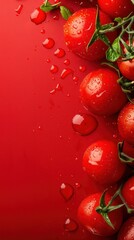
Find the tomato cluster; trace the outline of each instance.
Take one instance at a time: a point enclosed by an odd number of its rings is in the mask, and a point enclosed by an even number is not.
[[[80,85],[80,95],[81,101],[85,108],[96,115],[109,116],[117,114],[117,120],[118,130],[122,141],[118,145],[115,141],[104,139],[94,142],[84,151],[82,163],[84,171],[98,184],[110,186],[116,183],[122,186],[113,194],[106,192],[100,192],[87,196],[80,204],[78,210],[78,218],[82,225],[90,232],[103,238],[111,236],[119,240],[124,239],[130,240],[134,239],[134,217],[128,218],[122,227],[124,220],[123,213],[127,210],[128,213],[132,213],[134,209],[134,176],[129,176],[124,183],[126,170],[129,166],[134,167],[134,108],[133,99],[134,87],[133,83],[134,79],[134,68],[133,31],[130,30],[130,24],[127,29],[125,22],[126,32],[129,34],[124,37],[123,27],[118,38],[116,28],[126,20],[121,18],[126,17],[128,22],[127,14],[133,14],[134,10],[134,6],[133,1],[108,0],[104,1],[98,0],[98,4],[101,10],[91,8],[81,9],[70,16],[64,26],[64,32],[65,42],[68,48],[76,54],[90,61],[94,61],[104,59],[107,50],[110,45],[113,46],[108,50],[107,55],[112,54],[107,59],[117,60],[115,65],[108,64],[93,71],[86,75]],[[113,18],[118,17],[116,21],[120,23],[116,25],[111,24]],[[102,34],[107,28],[106,34]],[[114,26],[115,31],[111,32]],[[122,40],[119,36],[123,36]],[[128,104],[128,99],[131,100]],[[129,38],[127,41],[126,36]]]
[[[120,240],[134,240],[134,216],[128,217],[124,223],[124,212],[133,214],[134,208],[134,178],[132,170],[134,166],[134,75],[134,33],[133,29],[134,23],[134,0],[97,0],[99,8],[93,7],[80,9],[72,14],[68,9],[62,6],[60,2],[55,1],[53,5],[46,1],[41,7],[36,9],[31,15],[31,19],[34,23],[39,24],[46,19],[46,12],[59,8],[62,15],[67,21],[64,25],[64,36],[67,47],[77,55],[90,61],[97,61],[105,58],[111,62],[115,62],[114,66],[108,62],[105,67],[101,67],[89,73],[82,81],[80,87],[80,96],[82,104],[95,115],[108,116],[117,114],[117,119],[118,131],[123,142],[118,143],[115,141],[104,139],[94,142],[84,151],[82,163],[84,171],[98,184],[103,185],[107,185],[107,191],[95,193],[88,196],[80,203],[78,210],[78,218],[82,225],[90,232],[104,240],[111,236],[115,239]],[[120,187],[111,194],[108,188],[116,183]],[[128,165],[132,175],[127,175]]]

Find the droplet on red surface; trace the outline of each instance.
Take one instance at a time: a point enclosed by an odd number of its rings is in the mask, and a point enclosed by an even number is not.
[[[65,59],[64,63],[66,66],[70,65],[70,60],[69,59]]]
[[[78,229],[78,225],[76,221],[70,218],[68,218],[65,220],[64,227],[65,231],[72,232],[77,230]]]
[[[64,49],[60,48],[59,48],[55,50],[54,54],[56,57],[61,58],[65,56],[65,54],[66,54]]]
[[[93,132],[97,128],[98,124],[98,123],[95,117],[94,116],[83,113],[84,114],[77,114],[73,117],[72,122],[72,126],[75,132],[79,133],[81,135],[87,135]]]
[[[21,3],[15,10],[15,11],[17,15],[18,16],[21,12],[23,8],[23,5]]]
[[[76,76],[74,76],[73,79],[74,82],[77,83],[78,83],[79,78]]]
[[[62,85],[61,87],[60,83],[57,84],[55,89],[59,91],[63,90],[62,89]]]
[[[86,70],[86,66],[79,66],[79,70],[82,72],[85,72]]]
[[[45,34],[46,30],[45,32],[45,29],[41,29],[41,33],[44,34]]]
[[[39,6],[38,8],[37,8],[31,13],[30,17],[31,21],[38,25],[39,24],[41,24],[44,20],[45,22],[46,16],[46,12],[42,11]]]
[[[46,59],[47,64],[48,63],[52,62],[51,61],[50,58]]]
[[[76,188],[80,188],[81,187],[80,183],[76,182],[75,184]]]
[[[55,46],[55,41],[51,38],[46,38],[44,42],[42,43],[45,48],[49,49],[53,48],[54,44]]]
[[[59,20],[59,15],[57,14],[56,13],[53,17],[54,20]]]
[[[50,92],[51,96],[52,95],[56,93],[56,89],[52,89]]]
[[[74,189],[70,184],[66,183],[62,183],[60,187],[60,192],[62,196],[63,196],[66,201],[67,199],[67,201],[71,199],[74,193]]]
[[[50,69],[50,72],[53,73],[53,74],[58,72],[58,67],[56,65],[52,65]]]
[[[66,78],[69,74],[73,74],[73,70],[69,68],[65,68],[65,70],[64,68],[61,74],[61,78],[63,79]]]

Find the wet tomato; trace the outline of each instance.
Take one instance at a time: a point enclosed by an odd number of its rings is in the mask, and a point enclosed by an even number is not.
[[[122,226],[119,232],[117,240],[134,240],[134,217],[129,217],[131,218],[128,218]]]
[[[78,216],[79,220],[84,227],[91,232],[96,235],[103,236],[110,236],[115,234],[119,229],[121,225],[123,216],[122,209],[115,210],[109,213],[108,214],[109,217],[114,227],[114,228],[108,225],[104,219],[101,214],[97,213],[96,209],[99,205],[100,204],[100,200],[102,193],[96,193],[91,195],[90,195],[83,200],[80,204],[79,208],[78,209]],[[112,195],[106,194],[106,196],[105,200],[106,204],[110,201]],[[114,199],[113,206],[118,204],[118,201]]]
[[[89,108],[89,110],[96,114],[101,115],[111,115],[119,111],[123,107],[127,100],[125,95],[122,91],[121,88],[117,82],[117,81],[119,77],[116,71],[112,69],[108,68],[100,68],[98,69],[93,71],[86,76],[83,80],[80,86],[80,93],[81,99],[85,107]]]
[[[125,140],[130,144],[134,145],[134,104],[132,103],[128,103],[121,111],[118,117],[118,129],[120,134],[123,139],[124,140]]]
[[[105,184],[109,185],[114,183],[118,181],[123,175],[126,167],[125,164],[121,163],[120,158],[119,160],[117,146],[113,141],[107,140],[99,140],[90,145],[86,150],[83,157],[83,169],[88,173],[91,178],[100,184]]]
[[[134,6],[131,0],[98,0],[98,3],[102,11],[103,11],[113,18],[118,17],[125,17],[131,13],[132,12],[134,12]]]
[[[122,188],[121,195],[122,193],[123,198],[127,205],[130,209],[134,209],[134,176],[133,176],[129,178],[124,184]]]
[[[86,8],[77,11],[73,14],[68,19],[64,26],[64,32],[65,42],[69,49],[71,50],[78,55],[91,61],[93,61],[101,59],[105,57],[105,53],[107,49],[107,46],[100,40],[95,41],[88,49],[87,46],[92,37],[93,34],[95,30],[96,18],[97,10],[94,8]],[[100,20],[101,24],[106,24],[111,22],[111,20],[108,15],[107,15],[101,11],[100,12]],[[112,43],[116,36],[116,32],[111,33],[108,33],[107,36]]]

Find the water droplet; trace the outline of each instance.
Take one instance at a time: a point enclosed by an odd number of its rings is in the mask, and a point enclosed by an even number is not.
[[[23,8],[23,5],[21,3],[15,10],[17,16],[20,14]]]
[[[66,66],[70,65],[70,60],[69,59],[65,59],[64,63]]]
[[[58,83],[56,86],[56,90],[61,91],[62,90],[62,86]]]
[[[76,188],[80,188],[81,187],[80,183],[76,182],[75,184]]]
[[[72,232],[72,231],[76,231],[78,228],[78,223],[77,225],[76,221],[72,220],[74,219],[68,218],[65,220],[64,227],[65,231]]]
[[[117,137],[117,134],[113,134],[113,138],[116,139],[117,139],[118,135]]]
[[[57,14],[56,13],[53,17],[54,20],[59,20],[59,15]]]
[[[78,83],[79,78],[75,76],[74,75],[73,80],[75,83]]]
[[[48,63],[52,62],[51,61],[49,58],[45,61]]]
[[[45,34],[46,30],[45,32],[45,29],[41,29],[41,33],[44,34]]]
[[[73,70],[69,68],[65,68],[65,70],[64,68],[61,74],[61,78],[63,79],[66,78],[69,74],[73,74]]]
[[[31,13],[30,18],[33,23],[38,24],[36,25],[43,23],[41,22],[45,21],[46,17],[46,12],[43,11],[39,8],[41,7],[37,8]]]
[[[63,196],[66,201],[67,199],[67,201],[71,199],[74,193],[74,189],[70,184],[66,183],[62,183],[60,187],[60,192],[62,196]]]
[[[82,72],[85,72],[86,70],[86,66],[79,66],[79,70]]]
[[[55,41],[51,38],[46,38],[44,42],[42,43],[45,48],[49,49],[53,48],[54,44],[55,46]]]
[[[93,132],[97,128],[98,124],[98,123],[95,117],[91,115],[83,114],[77,114],[73,117],[72,122],[72,126],[75,132],[79,133],[81,135],[87,135]]]
[[[52,65],[50,69],[50,72],[53,73],[53,74],[58,72],[58,67],[56,65]]]
[[[52,89],[50,92],[51,96],[52,95],[56,93],[56,89]]]
[[[60,48],[56,49],[56,51],[54,53],[55,56],[59,58],[60,58],[64,57],[66,53],[65,53],[64,49]]]

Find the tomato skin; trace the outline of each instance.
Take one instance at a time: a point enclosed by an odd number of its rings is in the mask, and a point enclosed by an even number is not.
[[[118,117],[118,129],[120,134],[123,139],[124,140],[126,141],[130,144],[134,145],[134,104],[132,103],[128,103],[121,111]]]
[[[95,8],[86,8],[80,10],[76,12],[71,16],[69,18],[65,24],[64,27],[64,34],[65,42],[69,49],[78,55],[82,57],[91,61],[99,60],[105,57],[105,53],[107,49],[107,46],[100,40],[98,40],[91,45],[87,51],[87,45],[89,42],[95,30],[96,15],[97,11]],[[100,11],[100,18],[101,24],[111,23],[111,19],[104,13]],[[116,36],[116,32],[111,33],[113,34],[109,33],[106,35],[108,36],[110,41],[111,41],[112,43]]]
[[[86,76],[83,80],[80,86],[80,96],[83,103],[85,107],[89,109],[92,112],[98,115],[110,115],[114,114],[119,111],[123,107],[127,100],[126,95],[122,92],[121,88],[117,82],[117,81],[119,77],[115,70],[107,68],[100,68],[94,71],[93,71]]]
[[[131,217],[127,219],[121,228],[119,232],[117,240],[134,240],[134,217]]]
[[[91,195],[90,195],[83,200],[80,204],[78,210],[78,218],[82,225],[88,230],[92,233],[96,235],[103,236],[110,236],[115,234],[119,229],[121,225],[123,216],[122,209],[120,209],[110,212],[108,215],[110,219],[114,226],[114,229],[112,228],[108,225],[100,214],[96,212],[96,207],[98,207],[99,206],[100,198],[102,194],[103,193],[96,193]],[[105,198],[106,204],[107,204],[111,198],[111,195],[107,194],[106,195],[106,200]],[[116,199],[113,203],[113,205],[119,204],[119,203]],[[117,217],[118,215],[118,219]]]
[[[127,78],[129,80],[130,80],[134,81],[134,59],[126,61],[124,61],[119,60],[118,63],[117,61],[118,67],[123,76]]]
[[[36,25],[41,24],[44,20],[45,22],[46,17],[46,13],[42,10],[41,11],[40,7],[36,8],[31,14],[30,17],[31,21],[35,23]]]
[[[107,140],[99,140],[90,145],[86,150],[83,157],[83,169],[88,173],[91,178],[100,184],[105,184],[109,185],[114,183],[118,181],[123,175],[125,171],[126,167],[126,165],[121,162],[118,156],[118,151],[117,146],[113,141]]]
[[[98,4],[102,11],[103,11],[113,18],[118,17],[125,17],[131,13],[132,12],[134,12],[134,6],[131,1],[132,0],[104,0],[106,1],[102,0],[98,0]]]
[[[134,158],[134,146],[129,144],[128,142],[124,141],[123,152],[128,156],[132,158]],[[134,162],[128,162],[128,164],[132,167],[134,167]]]
[[[122,189],[121,193],[123,197],[129,208],[133,208],[134,210],[134,176],[133,176],[129,178],[124,184],[122,188]]]

